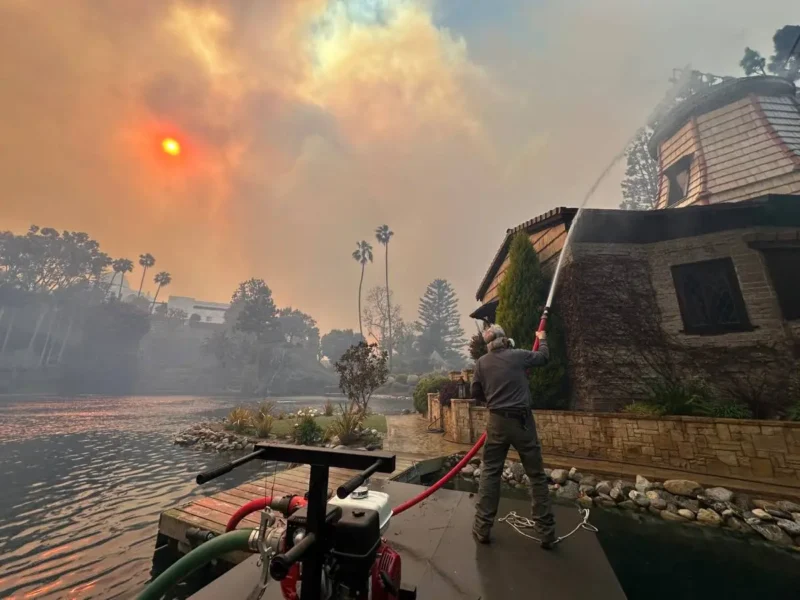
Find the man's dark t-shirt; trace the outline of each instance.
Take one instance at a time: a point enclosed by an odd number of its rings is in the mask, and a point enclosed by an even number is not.
[[[532,404],[528,379],[526,372],[529,368],[546,364],[549,357],[549,351],[546,342],[542,340],[537,351],[503,348],[491,351],[477,360],[472,387],[472,396],[478,400],[485,398],[487,407],[491,410],[531,410]]]

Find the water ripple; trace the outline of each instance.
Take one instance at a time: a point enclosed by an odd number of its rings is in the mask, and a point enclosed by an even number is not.
[[[171,445],[175,432],[201,420],[222,418],[239,400],[192,397],[78,398],[44,398],[0,397],[0,574],[0,598],[27,599],[131,598],[149,581],[159,513],[166,509],[184,503],[194,495],[205,495],[252,479],[263,465],[252,463],[199,489],[194,482],[195,474],[226,459]],[[286,410],[325,402],[321,397],[280,400]],[[374,405],[380,412],[399,412],[407,403]]]

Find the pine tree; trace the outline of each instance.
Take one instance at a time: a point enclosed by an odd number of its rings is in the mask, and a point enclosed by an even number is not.
[[[647,146],[649,140],[652,135],[652,129],[642,128],[626,151],[627,166],[624,180],[621,185],[623,198],[620,208],[631,210],[649,210],[654,209],[657,201],[658,187],[658,164],[650,155]]]
[[[442,279],[436,279],[428,285],[424,294],[419,303],[417,328],[420,332],[419,347],[422,353],[427,356],[436,351],[444,359],[456,359],[462,357],[462,349],[465,345],[464,332],[460,325],[460,315],[457,307],[458,301],[457,296],[450,283]]]
[[[528,235],[524,232],[520,232],[513,238],[509,252],[509,264],[499,288],[499,305],[497,311],[497,321],[503,328],[508,336],[514,339],[518,348],[530,349],[533,344],[542,309],[546,300],[547,290],[546,280],[542,272],[539,260]]]

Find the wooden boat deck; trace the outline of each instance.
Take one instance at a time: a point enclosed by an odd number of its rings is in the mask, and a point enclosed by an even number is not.
[[[238,509],[249,501],[263,497],[272,493],[278,497],[293,494],[302,495],[307,491],[310,471],[309,465],[302,465],[251,481],[233,488],[195,499],[181,506],[167,510],[161,514],[159,522],[159,537],[163,542],[163,537],[176,541],[180,551],[189,551],[185,535],[188,529],[195,527],[211,531],[217,534],[223,533],[228,520]],[[396,470],[391,474],[375,473],[371,479],[388,479],[410,469],[420,458],[408,455],[398,455],[396,459]],[[331,468],[329,476],[329,489],[334,490],[359,472],[350,470]],[[259,514],[254,514],[245,518],[240,526],[257,528],[259,524]],[[233,562],[238,563],[249,555],[241,554],[240,556],[232,555],[228,557]]]

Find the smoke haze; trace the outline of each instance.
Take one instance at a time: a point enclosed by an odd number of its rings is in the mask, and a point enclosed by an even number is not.
[[[225,302],[241,279],[265,278],[280,306],[291,305],[315,316],[321,329],[357,327],[358,265],[349,257],[358,239],[374,244],[376,264],[368,266],[364,290],[383,281],[383,253],[374,240],[374,228],[385,222],[396,232],[389,249],[393,292],[411,321],[426,284],[439,276],[455,284],[464,318],[475,305],[474,293],[507,228],[557,206],[579,205],[585,192],[665,93],[673,68],[686,66],[721,75],[737,74],[745,45],[770,53],[773,31],[797,20],[797,0],[693,0],[445,1],[318,0],[129,2],[0,0],[0,77],[4,87],[0,100],[0,220],[1,229],[24,230],[30,224],[89,232],[112,256],[156,255],[158,269],[172,272],[174,283],[164,292]],[[617,207],[621,166],[602,184],[589,206]],[[177,158],[160,151],[163,137],[175,137],[184,149]]]

